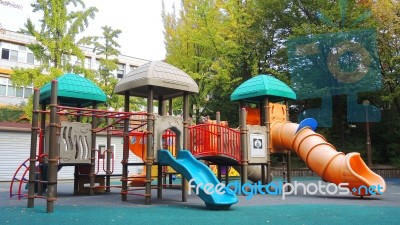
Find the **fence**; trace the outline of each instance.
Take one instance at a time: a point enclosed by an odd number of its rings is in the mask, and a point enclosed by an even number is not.
[[[372,171],[373,171],[384,178],[400,178],[400,169],[394,168],[373,168]],[[319,176],[308,168],[298,168],[296,169],[292,169],[291,172],[291,176],[293,177],[314,176]],[[272,168],[272,172],[273,176],[278,176],[276,177],[282,176],[282,169],[280,168]]]

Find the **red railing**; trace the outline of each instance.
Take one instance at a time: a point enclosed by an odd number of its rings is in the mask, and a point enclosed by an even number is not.
[[[167,131],[166,129],[162,135],[162,142],[163,149],[169,150],[173,156],[176,156],[176,134],[172,131],[168,129]]]
[[[239,162],[241,161],[240,152],[240,132],[231,128],[222,125],[214,124],[202,124],[189,127],[189,148],[193,155],[202,157],[213,156],[223,156],[231,158]]]

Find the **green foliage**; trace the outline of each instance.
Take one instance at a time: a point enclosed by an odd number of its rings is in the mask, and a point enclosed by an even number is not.
[[[49,74],[45,75],[44,75],[42,71],[44,69],[39,67],[37,68],[33,68],[29,69],[25,68],[21,68],[15,67],[11,76],[11,77],[13,84],[20,86],[33,84],[34,87],[40,87],[54,79],[63,74],[62,70],[61,70],[57,68],[49,68]]]
[[[204,0],[200,1],[184,0],[182,4],[182,9],[178,12],[166,13],[165,9],[162,14],[164,23],[166,48],[167,52],[166,61],[184,70],[198,83],[200,92],[199,94],[191,97],[197,119],[201,115],[213,114],[219,110],[222,116],[229,113],[228,107],[221,107],[215,102],[219,99],[229,102],[229,97],[232,92],[240,83],[250,78],[258,72],[257,50],[257,38],[262,36],[262,30],[257,29],[256,20],[260,14],[256,5],[257,1],[224,1]]]
[[[117,56],[121,53],[118,49],[120,46],[115,39],[120,35],[122,31],[118,29],[114,30],[108,26],[103,26],[102,29],[103,29],[102,36],[96,36],[84,37],[77,43],[90,46],[94,47],[93,48],[93,52],[100,56],[102,56],[105,58],[100,58],[99,63],[100,61],[100,66],[98,72],[100,82],[106,85],[110,82],[110,78],[113,78],[112,71],[118,70],[117,60]]]
[[[84,75],[89,79],[94,79],[94,72],[89,69],[85,69],[83,65],[84,59],[84,54],[77,44],[76,37],[79,33],[83,32],[88,25],[89,19],[94,19],[95,14],[98,10],[94,6],[86,9],[83,0],[37,0],[31,4],[33,12],[41,14],[40,25],[38,29],[29,17],[24,27],[19,32],[33,36],[37,41],[27,46],[34,54],[36,60],[40,62],[40,66],[33,68],[21,68],[15,67],[11,75],[11,79],[14,85],[22,86],[31,85],[38,88],[61,75],[70,72]],[[31,116],[32,103],[31,98],[25,111],[27,116]],[[71,56],[76,56],[79,62],[72,62]]]
[[[311,1],[301,0],[297,1],[283,0],[248,0],[244,1],[228,0],[181,0],[181,11],[173,10],[170,14],[163,10],[164,33],[167,53],[166,61],[186,71],[199,84],[200,94],[190,97],[196,117],[209,115],[213,117],[217,111],[221,111],[221,117],[229,121],[234,126],[237,114],[237,107],[229,101],[229,96],[239,84],[255,75],[264,73],[271,74],[289,84],[289,70],[286,45],[285,44],[289,37],[344,32],[360,29],[372,28],[377,30],[379,58],[382,75],[383,88],[379,91],[359,94],[358,100],[367,99],[382,110],[382,122],[371,126],[371,133],[374,163],[390,162],[394,164],[399,162],[398,127],[400,115],[400,60],[399,56],[400,48],[399,36],[400,28],[399,2],[388,0],[374,1],[370,0],[362,1],[333,1],[317,0]],[[346,96],[335,96],[333,128],[323,130],[324,136],[341,150],[346,152],[353,151],[360,152],[365,158],[365,128],[363,123],[356,124],[358,128],[349,128],[346,123]],[[313,99],[305,101],[292,103],[298,111],[317,104],[319,100]],[[303,84],[312,91],[317,90],[310,84]],[[326,93],[326,89],[320,89],[321,94]]]
[[[60,69],[64,72],[74,72],[75,69],[80,69],[80,67],[71,64],[71,56],[73,55],[83,62],[84,58],[83,52],[76,43],[76,36],[88,26],[89,19],[94,19],[95,14],[98,10],[94,6],[86,9],[82,0],[59,0],[55,1],[49,0],[38,0],[31,4],[34,13],[42,13],[40,29],[37,29],[29,17],[24,28],[19,31],[32,36],[38,41],[27,46],[33,51],[36,59],[40,62],[42,70],[52,68],[56,68]],[[82,10],[70,11],[67,8],[72,6]]]
[[[120,53],[121,52],[117,49],[121,47],[116,40],[122,31],[118,29],[113,29],[109,26],[102,26],[102,36],[91,36],[82,38],[78,43],[84,45],[93,47],[93,51],[100,57],[99,61],[100,65],[98,70],[95,75],[96,78],[95,81],[104,92],[106,93],[107,97],[106,108],[113,108],[118,110],[124,107],[124,96],[114,94],[114,89],[118,81],[118,79],[114,77],[113,72],[118,69],[118,62],[117,58]],[[130,98],[130,105],[133,107],[132,110],[138,111],[141,105],[145,104],[144,100],[140,98]]]
[[[0,122],[18,122],[20,119],[24,114],[23,108],[22,106],[18,106],[11,105],[7,106],[1,106],[0,109]]]
[[[400,167],[400,118],[396,114],[396,110],[392,109],[384,114],[383,121],[379,125],[375,126],[372,138],[372,143],[376,150],[373,155],[374,159],[378,158],[380,162],[390,162],[392,165]]]
[[[400,49],[400,43],[398,40],[400,33],[400,4],[398,1],[382,0],[377,2],[371,3],[371,9],[373,17],[376,22],[377,29],[380,31],[378,37],[378,48],[384,87],[380,94],[380,99],[377,100],[378,104],[384,105],[393,104],[399,114],[400,114],[400,87],[399,83],[400,79],[400,59],[399,55]]]

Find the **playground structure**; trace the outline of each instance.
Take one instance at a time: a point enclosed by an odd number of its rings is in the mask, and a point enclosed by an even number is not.
[[[182,174],[182,201],[187,201],[187,186],[184,181],[194,178],[196,182],[217,184],[221,181],[220,171],[217,179],[209,168],[197,160],[201,159],[214,163],[219,166],[234,166],[240,173],[241,183],[260,180],[264,184],[271,182],[271,168],[270,154],[282,154],[290,161],[291,150],[296,152],[323,180],[335,183],[348,182],[350,187],[369,186],[380,185],[385,192],[385,183],[383,179],[371,171],[365,164],[358,153],[343,154],[336,151],[324,138],[313,131],[315,124],[309,120],[299,124],[288,123],[288,100],[297,98],[295,93],[285,84],[271,76],[263,75],[256,76],[240,85],[231,95],[231,101],[239,101],[240,115],[240,124],[239,129],[230,128],[220,123],[219,114],[215,123],[190,126],[189,111],[189,94],[194,94],[198,92],[197,84],[184,72],[166,63],[160,62],[151,62],[140,67],[126,75],[115,87],[115,93],[124,95],[125,99],[124,112],[119,112],[96,109],[99,104],[105,101],[105,94],[93,84],[74,74],[67,74],[44,86],[41,90],[35,89],[32,122],[32,133],[29,166],[25,172],[29,170],[28,193],[28,207],[34,207],[34,198],[41,197],[47,199],[47,212],[53,212],[57,194],[57,172],[64,166],[75,166],[74,193],[78,193],[83,182],[89,183],[88,194],[93,195],[100,190],[109,191],[112,187],[121,188],[121,201],[128,201],[128,195],[142,195],[145,199],[145,204],[151,204],[151,189],[157,189],[157,198],[162,198],[165,172],[163,166],[170,166],[178,173]],[[237,202],[236,196],[228,193],[208,195],[201,188],[199,196],[210,209],[226,209]],[[122,174],[114,174],[111,144],[114,135],[123,136],[123,149]],[[99,151],[96,147],[96,135],[101,132],[107,132],[107,144],[103,164],[106,175],[97,176],[99,165]],[[128,166],[145,165],[145,171],[142,175],[144,187],[129,188],[128,183],[135,179],[128,176]],[[147,97],[147,112],[143,113],[130,112],[129,100],[130,96]],[[182,117],[172,116],[172,98],[183,96]],[[132,137],[142,138],[141,151],[134,151]],[[144,163],[129,162],[130,150],[142,158]],[[152,166],[157,165],[157,186],[152,186]],[[110,180],[112,176],[121,178],[121,186],[110,186]],[[171,137],[169,132],[173,132],[173,145],[165,146],[165,135]],[[158,116],[153,111],[153,100],[158,100]],[[287,182],[291,182],[290,171],[290,163],[287,163]],[[75,122],[60,121],[60,116],[66,116]],[[258,108],[246,108],[247,103],[258,104]],[[103,119],[105,125],[98,127],[98,119]],[[47,196],[41,196],[45,185],[47,189]],[[169,116],[165,111],[166,100],[169,106]],[[137,194],[134,190],[144,190],[144,194]],[[91,124],[81,122],[83,119],[90,120]],[[48,125],[45,118],[49,113],[50,117]],[[69,85],[60,85],[65,79]],[[361,192],[360,196],[369,195]],[[48,104],[51,110],[46,110]]]

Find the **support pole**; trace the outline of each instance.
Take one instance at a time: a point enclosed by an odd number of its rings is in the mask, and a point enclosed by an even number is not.
[[[222,182],[222,170],[221,165],[217,164],[216,167],[217,165],[217,178],[219,182]]]
[[[230,184],[229,183],[229,176],[230,166],[226,166],[225,182],[226,185]]]
[[[54,210],[54,203],[57,199],[57,182],[58,162],[59,158],[58,153],[58,142],[57,131],[58,127],[57,120],[57,102],[58,84],[57,80],[53,80],[51,84],[50,108],[50,125],[49,123],[50,128],[48,158],[48,170],[47,179],[48,183],[47,194],[47,212],[51,214]]]
[[[272,181],[271,170],[271,162],[270,158],[272,149],[270,134],[271,126],[270,117],[269,112],[270,114],[269,99],[266,97],[264,100],[264,105],[265,111],[264,109],[265,115],[265,121],[266,133],[267,151],[267,157],[266,162],[267,160],[266,169],[266,183],[270,183]]]
[[[163,168],[162,166],[158,164],[157,169],[157,198],[161,199],[162,197],[163,173]],[[163,96],[159,96],[158,104],[158,114],[162,116],[166,115],[165,114],[165,105],[163,100]],[[160,149],[156,149],[157,151]]]
[[[291,183],[291,150],[288,150],[287,155],[287,182],[290,183]],[[285,101],[286,109],[286,121],[290,121],[289,112],[289,104],[287,100]]]
[[[260,122],[259,120],[260,124],[258,125],[262,126],[266,124],[265,123],[266,119],[265,119],[267,111],[266,113],[266,110],[265,105],[263,104],[265,104],[263,100],[260,100],[259,102],[260,118]]]
[[[266,184],[266,168],[264,164],[260,165],[261,169],[260,167],[261,171],[261,184],[264,185]]]
[[[242,142],[242,134],[240,134],[240,155],[241,159],[239,163],[239,170],[241,171],[238,171],[240,175],[240,179],[242,183],[243,181],[243,169],[242,162],[243,156]],[[238,109],[239,129],[241,133],[241,129],[240,127],[242,119],[242,115],[241,110],[244,106],[244,104],[242,100],[239,101],[239,107]]]
[[[173,114],[173,103],[172,99],[169,99],[168,108],[168,114],[172,116]]]
[[[30,156],[29,172],[28,191],[28,203],[27,207],[29,208],[33,208],[34,206],[35,183],[36,161],[36,154],[37,138],[39,127],[38,128],[39,106],[39,89],[35,88],[34,92],[33,101],[32,122],[31,135]]]
[[[173,101],[174,100],[170,99],[168,101],[168,115],[172,116],[173,114]],[[172,187],[172,174],[169,174],[169,187]],[[173,143],[175,144],[175,151],[180,150],[176,147],[178,147],[177,143]],[[163,183],[167,184],[166,183],[166,175],[164,175],[164,179]]]
[[[39,138],[39,142],[42,144],[39,144],[39,156],[43,155],[45,146],[44,139],[46,131],[46,113],[41,113],[40,116],[41,130],[41,134]],[[41,173],[39,173],[38,178],[39,181],[43,181],[44,177],[43,170],[44,170],[43,165],[44,167],[44,162],[46,157],[41,157],[43,158],[39,158],[39,168],[41,168]],[[38,182],[38,195],[41,196],[43,195],[43,182]],[[46,103],[42,103],[42,112],[46,111]]]
[[[75,196],[76,195],[78,194],[79,185],[78,180],[79,182],[79,165],[75,165],[74,168],[74,188],[73,192]],[[77,114],[76,119],[77,122],[81,122],[81,117],[82,116],[78,115]],[[77,108],[81,108],[81,106],[82,105],[78,104]],[[80,112],[79,110],[78,113]]]
[[[220,113],[221,112],[216,112],[216,116],[217,132],[217,151],[218,153],[221,152],[222,148],[221,143],[221,129],[219,125],[221,124]],[[221,165],[218,164],[217,167],[217,177],[220,182],[222,182],[222,170]]]
[[[259,102],[260,118],[259,125],[262,126],[266,126],[267,108],[266,108],[264,100],[260,100]],[[265,185],[267,182],[268,178],[267,178],[269,170],[266,171],[267,166],[265,164],[261,164],[260,166],[261,172],[261,184]],[[267,149],[267,156],[266,160],[268,163],[269,158],[268,153],[268,146]],[[268,138],[266,138],[266,142],[268,143],[269,142]]]
[[[122,166],[122,176],[121,181],[122,179],[121,200],[123,201],[127,201],[128,183],[127,185],[128,179],[128,169],[129,149],[129,117],[126,117],[124,120],[123,141],[123,158],[121,162]],[[130,110],[129,96],[129,92],[125,90],[124,97],[124,112],[129,112]]]
[[[110,126],[111,126],[111,122],[109,117],[107,115],[106,119],[107,127],[108,125],[107,131],[106,150],[104,154],[106,154],[106,175],[107,173],[106,180],[106,192],[110,192],[111,191],[110,188],[111,183],[110,180],[110,175],[112,174],[111,167],[111,158],[113,151],[111,143],[111,136],[112,134]]]
[[[217,112],[216,115],[216,122],[218,126],[217,127],[217,152],[221,152],[222,148],[221,144],[223,143],[221,142],[222,138],[221,129],[219,125],[221,125],[220,112]]]
[[[284,153],[282,156],[282,164],[283,168],[282,175],[282,180],[283,184],[284,184],[288,183],[287,178],[287,173],[286,168],[287,170],[286,164],[287,166],[286,160],[286,156]]]
[[[241,137],[240,135],[241,153],[242,162],[241,165],[241,181],[242,185],[246,183],[247,182],[248,170],[248,151],[247,134],[246,115],[246,110],[245,108],[241,108],[240,115],[240,129]]]
[[[96,165],[96,135],[95,131],[94,131],[97,126],[97,116],[96,118],[93,114],[92,116],[91,131],[91,156],[90,171],[89,178],[90,182],[89,193],[90,195],[94,195],[95,193],[95,179],[96,173],[95,175]],[[95,111],[97,109],[97,105],[95,102],[92,107]]]
[[[154,157],[153,159],[154,144],[153,140],[154,136],[153,135],[154,129],[153,122],[154,124],[153,106],[154,94],[154,90],[153,86],[148,86],[147,110],[147,145],[146,158],[145,160],[146,166],[145,193],[145,204],[150,206],[151,202],[151,173]]]
[[[189,108],[189,96],[188,92],[185,91],[183,95],[183,127],[184,125],[183,134],[183,149],[187,150],[189,146],[188,139],[188,128]],[[186,181],[184,176],[182,174],[182,202],[187,202],[188,193],[187,192],[187,181]]]

